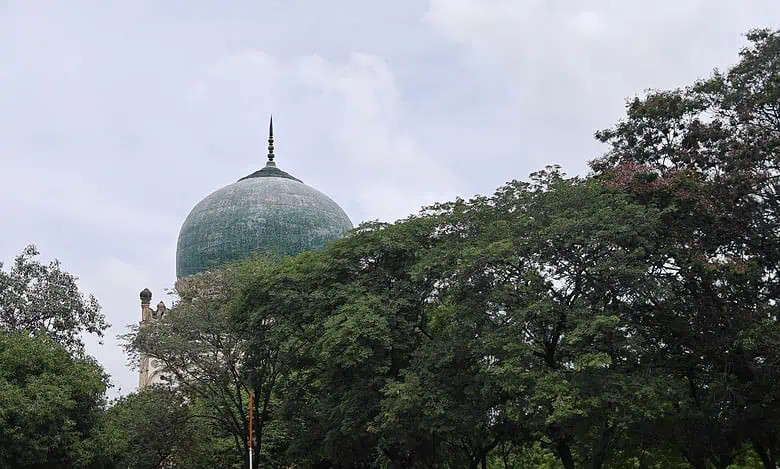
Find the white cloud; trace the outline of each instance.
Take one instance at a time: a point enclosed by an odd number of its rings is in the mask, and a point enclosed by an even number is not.
[[[233,116],[231,126],[263,128],[264,110],[282,108],[282,120],[277,119],[276,129],[282,140],[277,142],[278,164],[345,205],[354,222],[375,218],[395,220],[415,211],[430,200],[425,194],[434,179],[439,193],[454,195],[454,175],[441,162],[425,152],[403,128],[403,116],[409,112],[397,88],[393,74],[384,60],[370,54],[354,53],[345,61],[329,61],[318,55],[308,55],[285,60],[257,50],[248,50],[219,59],[207,67],[203,76],[191,85],[188,97],[195,109],[217,108],[220,115]],[[294,131],[294,147],[288,146],[283,137]],[[295,115],[294,129],[284,118],[289,115]],[[223,129],[219,139],[225,139],[229,130]],[[379,194],[392,194],[384,198]]]
[[[572,172],[585,171],[584,161],[597,156],[602,150],[592,139],[593,132],[611,125],[622,115],[624,99],[650,88],[671,88],[686,85],[709,74],[715,66],[723,67],[736,61],[739,48],[745,44],[742,34],[754,27],[777,25],[780,18],[780,4],[761,2],[760,6],[725,0],[709,1],[686,1],[666,0],[640,3],[617,0],[594,2],[491,0],[430,0],[426,18],[429,24],[445,38],[462,47],[475,67],[494,70],[510,91],[507,97],[515,102],[513,112],[521,113],[524,126],[537,129],[537,136],[547,140],[541,147],[549,153],[548,162],[569,163]]]

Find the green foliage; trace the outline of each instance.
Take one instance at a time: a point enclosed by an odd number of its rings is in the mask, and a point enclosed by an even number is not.
[[[156,386],[120,398],[111,405],[102,417],[96,436],[92,440],[93,446],[101,448],[102,459],[94,467],[125,469],[159,469],[173,467],[204,468],[225,468],[240,467],[240,457],[237,462],[233,452],[233,442],[215,435],[213,426],[202,414],[202,406],[197,402],[187,402],[182,393],[170,388]]]
[[[611,150],[593,163],[593,176],[569,179],[554,165],[532,175],[530,182],[512,181],[488,196],[437,204],[395,224],[366,223],[321,250],[274,261],[260,259],[185,280],[176,286],[182,299],[165,318],[130,335],[129,350],[162,360],[181,394],[202,406],[213,434],[233,437],[236,461],[246,453],[247,394],[255,392],[258,463],[264,467],[351,468],[676,468],[777,467],[780,420],[780,329],[777,312],[780,241],[777,234],[780,121],[780,34],[754,30],[737,66],[680,90],[656,91],[628,103],[626,119],[597,135]]]
[[[0,332],[0,467],[27,468],[88,468],[96,457],[94,446],[89,442],[102,409],[107,381],[102,369],[92,359],[72,357],[65,348],[46,337],[30,337],[26,334],[15,332]]]
[[[780,39],[773,31],[753,31],[739,65],[683,90],[655,92],[629,103],[627,120],[597,135],[613,149],[593,164],[594,177],[568,179],[554,166],[533,175],[529,183],[511,182],[491,196],[435,205],[396,224],[368,223],[323,250],[271,263],[247,264],[233,306],[235,323],[249,328],[248,350],[266,350],[270,342],[285,353],[275,397],[278,407],[275,419],[289,440],[285,455],[303,467],[543,467],[725,467],[733,463],[774,467],[777,451],[778,403],[776,282],[780,253],[777,232],[778,55]]]
[[[777,357],[778,347],[777,277],[780,266],[780,240],[777,236],[780,129],[780,34],[767,30],[754,30],[747,35],[750,45],[741,52],[741,61],[726,73],[720,72],[685,89],[657,92],[630,102],[626,120],[596,135],[613,149],[592,165],[602,183],[637,195],[646,204],[664,208],[669,229],[660,245],[669,258],[665,265],[666,289],[653,299],[652,312],[636,321],[642,334],[654,337],[659,345],[650,358],[661,369],[685,382],[688,390],[669,431],[675,444],[694,467],[727,467],[748,441],[767,468],[775,468],[780,450],[777,429],[780,425]],[[652,182],[637,183],[638,176]]]
[[[85,297],[79,290],[76,282],[77,278],[61,269],[60,263],[56,260],[47,265],[41,263],[35,258],[40,254],[34,246],[29,246],[17,257],[9,272],[4,271],[0,262],[0,331],[22,331],[34,335],[45,335],[72,351],[83,352],[82,333],[91,333],[101,337],[104,330],[109,327],[94,296]]]
[[[606,460],[612,435],[649,416],[662,416],[667,408],[646,402],[622,406],[638,393],[657,393],[657,379],[639,369],[636,351],[646,343],[632,337],[623,317],[623,298],[648,288],[645,273],[661,212],[632,203],[629,197],[596,184],[567,179],[553,169],[536,175],[536,184],[511,183],[490,197],[433,206],[420,215],[393,225],[369,224],[323,250],[259,267],[251,264],[237,307],[239,321],[258,331],[270,322],[286,331],[282,348],[289,351],[290,370],[281,376],[282,419],[286,419],[292,439],[290,454],[313,464],[379,465],[391,467],[478,467],[500,445],[524,446],[538,441],[562,451],[569,460]],[[267,334],[251,334],[249,349],[265,347]]]
[[[33,246],[29,246],[16,259],[9,271],[0,270],[0,467],[29,468],[59,467],[64,468],[97,467],[104,454],[102,448],[94,444],[94,436],[104,405],[108,378],[95,360],[84,353],[82,333],[92,333],[100,336],[108,326],[94,297],[85,297],[79,290],[74,276],[62,270],[57,260],[45,266],[36,259],[39,253]]]
[[[250,331],[243,327],[234,327],[231,318],[231,306],[239,288],[245,282],[234,268],[228,268],[181,279],[175,287],[180,300],[162,318],[143,327],[136,327],[124,337],[128,354],[136,359],[143,354],[159,362],[167,379],[177,390],[177,395],[198,404],[200,418],[207,419],[213,435],[222,439],[222,443],[231,442],[233,464],[245,459],[248,452],[247,438],[249,413],[248,396],[251,391],[255,396],[255,447],[261,462],[268,449],[264,447],[265,428],[269,425],[275,403],[272,393],[283,363],[279,358],[280,352],[269,336],[271,331]],[[258,338],[253,349],[246,348],[249,334]],[[254,268],[263,270],[259,262]],[[264,329],[273,329],[267,324]]]
[[[531,175],[530,182],[512,181],[488,196],[437,204],[395,224],[366,223],[319,251],[273,261],[263,258],[182,279],[177,285],[178,303],[160,319],[125,336],[130,357],[148,356],[160,362],[172,386],[147,389],[105,405],[106,375],[83,350],[82,333],[102,334],[107,325],[95,299],[81,295],[74,278],[55,263],[41,265],[34,247],[26,248],[8,272],[0,270],[0,467],[29,468],[234,468],[246,466],[250,392],[256,397],[252,408],[257,467],[346,468],[684,468],[777,468],[780,451],[780,328],[779,317],[780,233],[780,32],[755,29],[736,66],[682,89],[653,92],[628,102],[626,119],[596,134],[611,150],[592,163],[592,176],[568,179],[555,165]]]

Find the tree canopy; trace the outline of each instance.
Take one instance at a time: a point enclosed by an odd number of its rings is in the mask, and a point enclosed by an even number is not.
[[[266,346],[268,325],[288,331],[278,346],[293,351],[280,376],[277,414],[290,439],[285,454],[302,465],[318,467],[486,467],[492,464],[524,466],[526,459],[552,453],[564,467],[668,467],[723,468],[738,464],[777,465],[778,445],[778,260],[777,186],[780,125],[780,35],[770,30],[755,30],[735,67],[678,90],[652,92],[628,102],[626,119],[597,135],[611,150],[592,162],[593,174],[583,178],[566,178],[555,166],[533,175],[530,183],[512,181],[491,196],[435,205],[395,224],[368,223],[319,252],[247,268],[234,309],[235,322],[256,332],[248,337],[250,350]]]
[[[96,299],[92,295],[86,296],[79,291],[76,277],[62,269],[59,261],[55,260],[48,264],[41,263],[37,258],[39,251],[32,245],[24,249],[7,272],[0,261],[0,331],[21,331],[33,335],[45,335],[70,350],[83,350],[82,333],[91,333],[100,337],[109,326]]]
[[[20,332],[0,333],[0,467],[31,469],[54,467],[67,468],[89,468],[95,455],[91,440],[104,404],[107,379],[101,367],[92,359],[73,357],[61,346],[46,337],[31,337]]]
[[[96,427],[104,408],[108,377],[96,360],[85,353],[81,335],[86,332],[101,335],[108,326],[94,297],[85,297],[79,290],[74,276],[62,270],[58,260],[44,266],[36,258],[39,252],[30,245],[17,258],[9,271],[0,270],[0,467],[29,468],[59,467],[66,468],[93,467],[100,450],[93,443]]]
[[[651,91],[628,102],[626,118],[595,135],[609,147],[586,176],[569,177],[554,164],[532,175],[528,181],[510,181],[490,195],[436,204],[395,223],[367,222],[320,250],[280,259],[259,258],[180,280],[175,287],[179,299],[164,316],[124,336],[131,359],[143,354],[161,363],[169,382],[105,404],[106,375],[83,351],[81,332],[100,333],[107,327],[95,300],[79,293],[73,277],[55,264],[40,265],[33,247],[23,252],[9,272],[0,274],[0,467],[162,468],[166,467],[247,467],[249,415],[253,415],[255,467],[331,469],[386,468],[614,468],[777,469],[780,456],[780,326],[778,322],[780,130],[780,32],[755,29],[735,66],[677,90]]]

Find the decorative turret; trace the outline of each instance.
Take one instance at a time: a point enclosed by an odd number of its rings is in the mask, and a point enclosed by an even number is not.
[[[140,292],[140,297],[142,305],[144,304],[149,305],[152,297],[152,292],[147,288],[146,288]]]
[[[156,310],[151,308],[150,304],[152,297],[152,293],[147,287],[140,292],[141,308],[141,316],[140,327],[144,327],[155,321],[159,320],[168,311],[163,301],[158,302]],[[141,354],[139,368],[139,389],[143,389],[149,385],[162,382],[161,369],[157,365],[156,361],[144,354]]]
[[[147,321],[151,320],[153,311],[150,306],[152,296],[152,292],[147,288],[146,288],[140,292],[141,308],[141,324]]]
[[[167,310],[167,309],[163,301],[160,301],[157,306],[157,308],[153,315],[154,319],[161,319]]]

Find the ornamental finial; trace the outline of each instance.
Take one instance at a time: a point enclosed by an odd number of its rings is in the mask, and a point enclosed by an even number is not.
[[[271,114],[269,127],[268,148],[268,162],[272,164],[274,163],[274,157],[275,159],[274,151],[274,147],[273,124],[273,118]]]

